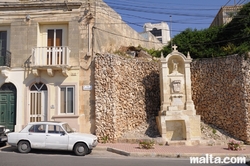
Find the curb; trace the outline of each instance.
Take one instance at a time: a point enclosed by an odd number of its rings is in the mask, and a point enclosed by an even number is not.
[[[152,152],[154,153],[136,152],[128,152],[114,148],[107,147],[107,151],[118,154],[125,156],[138,157],[151,157],[168,158],[181,158],[198,157],[206,157],[207,154],[210,155],[212,155],[212,157],[218,157],[222,158],[229,157],[247,157],[245,158],[250,159],[250,154],[229,154],[213,153],[168,153],[170,154],[164,153],[158,153]]]
[[[126,156],[131,156],[129,152],[124,151],[117,149],[113,148],[109,148],[108,146],[107,151],[118,154]]]
[[[107,147],[105,146],[97,146],[93,149],[96,150],[100,150],[107,151]]]

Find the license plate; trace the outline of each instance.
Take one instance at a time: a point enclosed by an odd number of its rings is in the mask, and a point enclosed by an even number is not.
[[[7,141],[7,138],[2,138],[1,141]]]

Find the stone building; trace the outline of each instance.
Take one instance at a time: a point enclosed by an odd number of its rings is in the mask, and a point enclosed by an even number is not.
[[[147,35],[147,32],[149,32],[154,35],[157,39],[165,45],[167,45],[169,41],[170,43],[171,38],[170,33],[170,29],[167,23],[165,22],[163,22],[154,24],[149,23],[145,23],[143,27],[144,28],[144,32],[142,34],[146,37],[151,35]]]
[[[214,19],[210,26],[210,27],[215,26],[219,26],[224,25],[228,23],[232,20],[233,16],[235,16],[239,10],[244,6],[241,5],[236,5],[232,6],[225,6],[221,7]]]
[[[161,48],[162,44],[155,38],[151,38],[151,41],[147,41],[139,34],[123,22],[120,16],[106,4],[101,0],[73,0],[69,1],[61,0],[8,0],[0,0],[0,41],[1,46],[0,65],[0,124],[5,125],[13,131],[18,131],[29,122],[47,120],[65,121],[78,131],[83,132],[95,133],[95,103],[94,80],[94,65],[92,62],[95,56],[99,53],[110,52],[118,50],[120,46],[139,45],[146,48]]]

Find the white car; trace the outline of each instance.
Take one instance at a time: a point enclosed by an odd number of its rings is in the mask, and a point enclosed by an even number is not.
[[[8,144],[17,147],[18,151],[22,153],[28,153],[32,149],[38,149],[59,150],[63,150],[74,151],[75,154],[79,156],[83,156],[87,154],[91,153],[92,149],[98,144],[96,135],[79,133],[74,132],[68,124],[64,122],[58,122],[52,121],[50,122],[32,122],[27,125],[24,129],[19,132],[8,133]]]

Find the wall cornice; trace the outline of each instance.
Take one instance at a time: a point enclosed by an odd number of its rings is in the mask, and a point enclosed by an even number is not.
[[[43,9],[65,9],[69,11],[71,11],[73,9],[77,9],[81,7],[82,3],[80,2],[74,2],[52,3],[44,3],[38,2],[40,3],[36,3],[32,2],[34,3],[0,3],[0,11],[9,11],[26,10]]]

